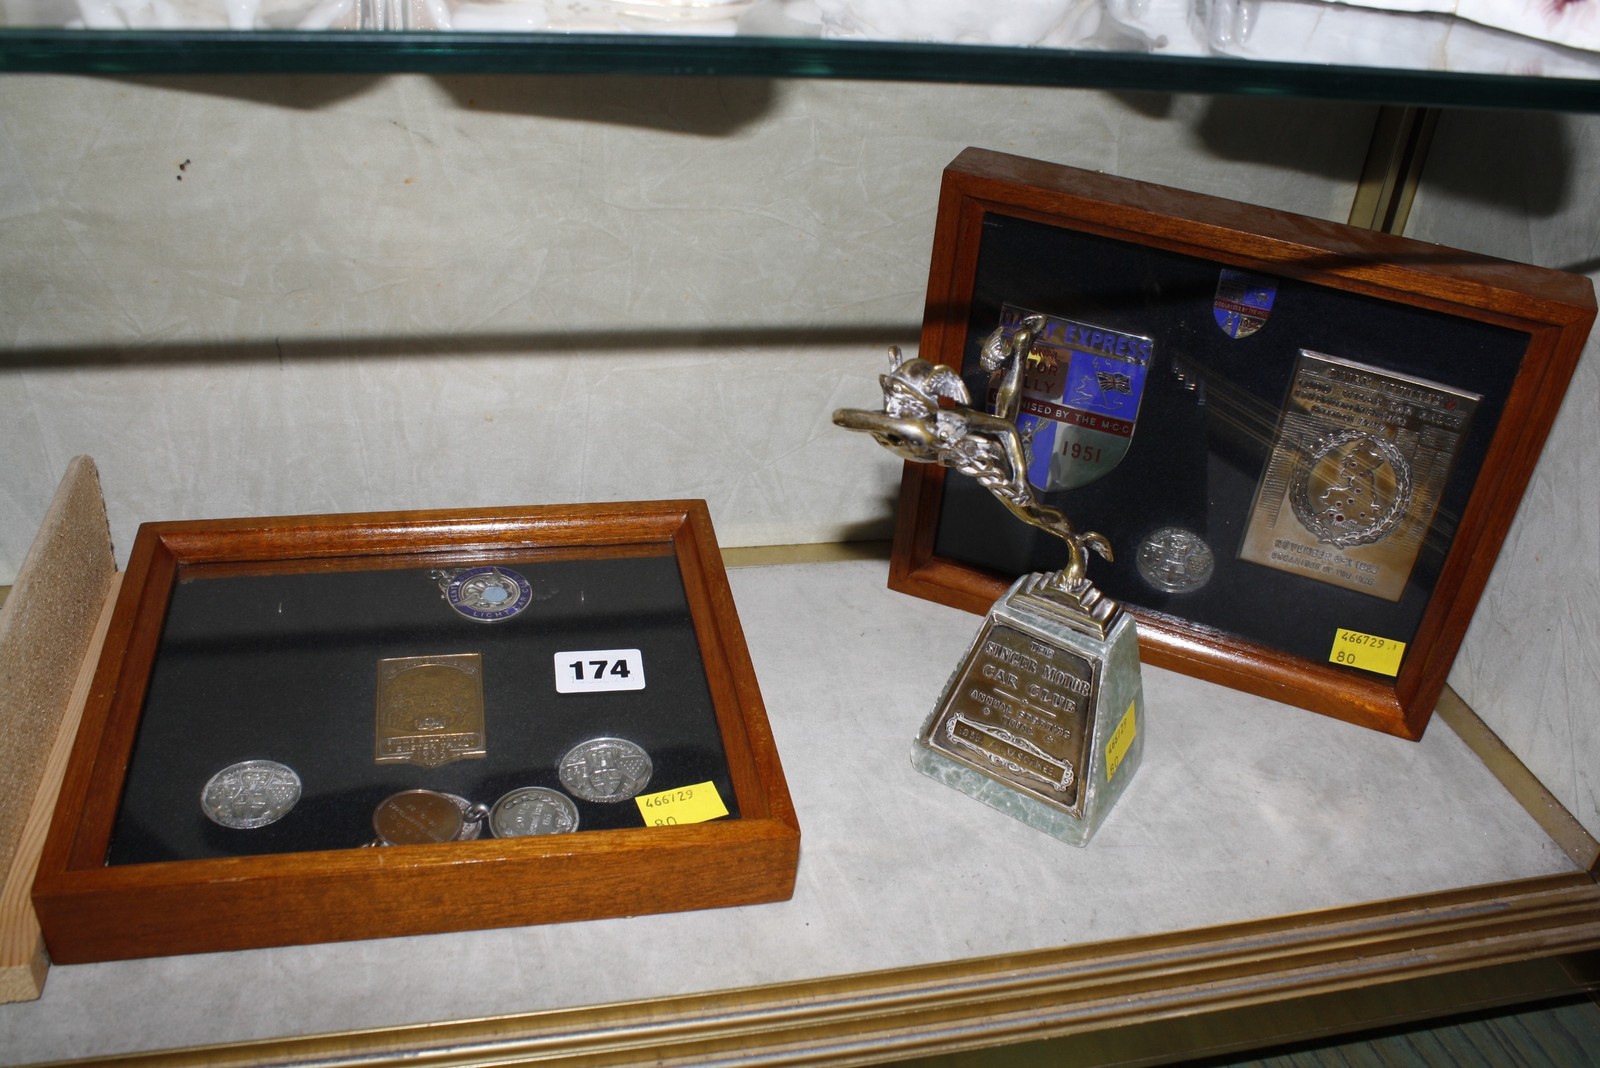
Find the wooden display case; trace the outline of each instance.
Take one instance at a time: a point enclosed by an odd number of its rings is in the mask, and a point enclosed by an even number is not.
[[[793,893],[800,834],[704,502],[664,502],[145,524],[133,549],[34,884],[33,901],[53,960],[63,963],[554,922],[775,901]],[[371,799],[411,785],[468,793],[554,779],[557,751],[578,737],[624,730],[649,743],[655,768],[646,793],[713,781],[732,816],[707,822],[650,827],[633,804],[588,805],[577,833],[369,848]],[[372,656],[397,651],[447,652],[484,647],[488,714],[488,757],[436,768],[373,763]],[[286,753],[323,781],[269,832],[216,828],[198,806],[201,770],[226,752],[252,757]],[[491,563],[513,567],[533,578],[534,605],[518,619],[488,625],[450,612],[429,572]],[[649,688],[628,693],[562,697],[548,684],[563,651],[629,646],[641,648]]]
[[[945,169],[919,356],[961,370],[974,399],[988,395],[979,349],[996,326],[1033,311],[1049,325],[1034,349],[1022,410],[1035,429],[1030,480],[1042,480],[1040,499],[1110,540],[1118,559],[1092,562],[1089,578],[1136,613],[1144,661],[1412,739],[1425,729],[1596,316],[1588,278],[1142,182],[970,148]],[[932,464],[905,464],[889,585],[893,588],[981,614],[1022,572],[1055,570],[1066,562],[1061,542],[1012,520],[982,487]],[[1284,499],[1305,464],[1339,460],[1363,441],[1389,485],[1390,526],[1312,537],[1278,551],[1301,528]],[[1144,570],[1144,554],[1164,536],[1187,538],[1205,549],[1207,573],[1200,582],[1164,583]],[[1356,381],[1315,416],[1308,417],[1306,396],[1340,375]],[[1388,662],[1364,658],[1374,644],[1397,654]],[[1326,540],[1370,535],[1371,544]]]

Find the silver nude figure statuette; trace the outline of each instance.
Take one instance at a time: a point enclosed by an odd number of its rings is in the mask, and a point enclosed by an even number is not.
[[[1088,549],[1110,561],[1113,552],[1107,539],[1097,532],[1078,533],[1063,512],[1040,501],[1027,479],[1028,457],[1016,422],[1021,403],[1023,370],[1037,330],[1044,324],[1041,317],[1033,315],[1019,324],[1009,341],[998,328],[983,343],[981,363],[984,370],[1002,375],[992,415],[973,407],[968,389],[954,369],[918,358],[903,358],[898,347],[890,349],[891,371],[880,377],[884,403],[880,411],[841,408],[832,414],[835,425],[868,433],[881,445],[908,461],[939,464],[975,479],[1018,518],[1062,539],[1071,551],[1067,565],[1047,579],[1047,589],[1070,596],[1089,595],[1097,598],[1096,612],[1109,616],[1116,605],[1098,594],[1086,579]]]

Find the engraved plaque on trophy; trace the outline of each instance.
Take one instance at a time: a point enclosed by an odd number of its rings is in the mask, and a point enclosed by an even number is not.
[[[1394,602],[1400,598],[1438,507],[1439,498],[1480,397],[1476,394],[1302,349],[1270,457],[1262,474],[1240,558]]]
[[[973,408],[965,385],[952,368],[894,354],[891,372],[881,377],[885,403],[880,411],[841,409],[832,417],[837,425],[866,432],[905,460],[938,464],[974,478],[1016,517],[1061,538],[1071,551],[1068,565],[1056,573],[1023,575],[993,607],[912,747],[912,762],[918,770],[1058,839],[1080,845],[1087,843],[1128,784],[1143,755],[1144,709],[1136,632],[1131,616],[1087,581],[1088,550],[1110,559],[1111,549],[1103,535],[1077,532],[1062,512],[1039,501],[1029,479],[1029,450],[1016,421],[1024,406],[1024,377],[1038,338],[1054,327],[1045,316],[1031,315],[996,329],[984,343],[982,367],[996,377],[991,413]]]

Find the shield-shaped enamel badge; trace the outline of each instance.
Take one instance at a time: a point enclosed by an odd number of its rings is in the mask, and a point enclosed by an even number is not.
[[[1088,484],[1110,472],[1122,460],[1131,443],[1154,347],[1150,338],[1052,316],[1043,316],[1044,324],[1036,333],[1024,375],[1019,426],[1031,439],[1030,483],[1043,491],[1064,490]],[[1002,307],[1001,324],[1007,334],[1034,312],[1008,305]]]
[[[1265,325],[1270,316],[1276,293],[1276,285],[1272,280],[1231,269],[1221,269],[1213,305],[1214,319],[1221,330],[1231,338],[1239,339],[1255,333]]]

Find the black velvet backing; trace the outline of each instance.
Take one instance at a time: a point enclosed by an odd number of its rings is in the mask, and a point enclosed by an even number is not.
[[[511,619],[489,624],[460,617],[449,607],[427,569],[355,570],[216,577],[179,577],[170,604],[108,857],[113,864],[360,847],[372,839],[371,814],[381,799],[398,790],[425,787],[489,804],[514,787],[538,785],[561,790],[556,763],[573,745],[600,736],[623,737],[645,748],[655,767],[644,793],[711,780],[734,817],[738,814],[707,682],[676,558],[665,555],[607,559],[491,561],[524,574],[535,591],[532,606]],[[476,652],[482,659],[488,756],[432,768],[374,763],[377,662],[384,658]],[[253,831],[223,828],[204,816],[198,798],[211,775],[229,764],[254,757],[281,761],[300,774],[305,792],[295,808],[279,822]],[[647,681],[643,690],[559,695],[555,689],[555,652],[639,648]],[[645,825],[633,801],[601,804],[574,798],[583,830]]]

